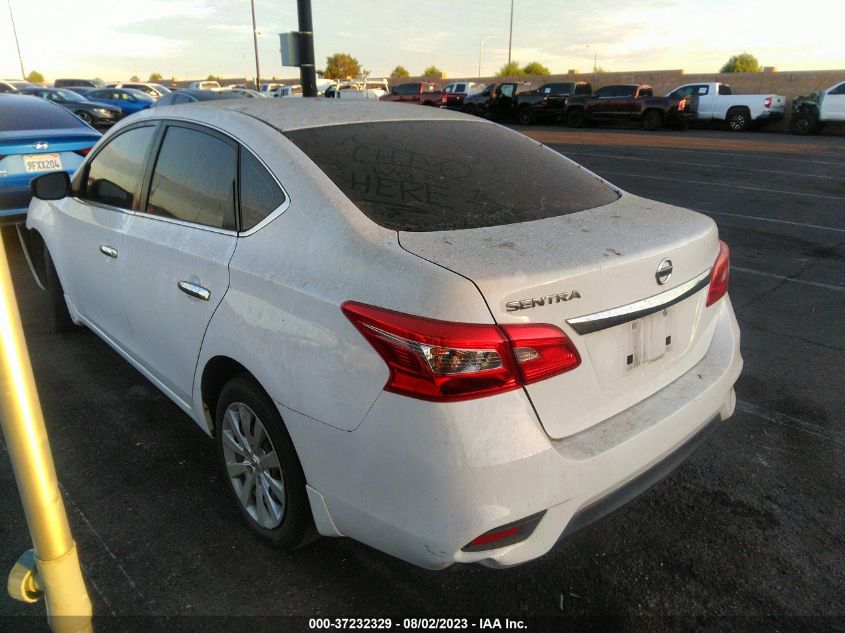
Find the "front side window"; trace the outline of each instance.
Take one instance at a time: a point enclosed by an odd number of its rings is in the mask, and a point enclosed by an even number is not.
[[[513,96],[516,87],[512,84],[506,84],[502,85],[500,93],[502,97],[508,97],[508,98]]]
[[[616,92],[616,86],[606,86],[596,91],[595,96],[597,98],[606,98],[610,97],[615,96]]]
[[[234,193],[237,167],[237,149],[235,145],[211,134],[183,127],[169,126],[164,136],[153,173],[146,211],[152,214],[217,228],[236,230]]]
[[[837,87],[832,90],[831,90],[829,94],[834,95],[845,95],[845,83],[844,83],[842,84],[841,84]]]
[[[93,202],[129,210],[138,210],[139,204],[140,186],[144,171],[145,158],[155,134],[155,126],[146,126],[129,130],[112,139],[93,159],[88,167],[83,192],[80,197]]]
[[[248,151],[241,149],[240,175],[240,197],[241,229],[245,231],[250,230],[262,221],[283,203],[286,199],[285,195],[276,182],[264,166]]]

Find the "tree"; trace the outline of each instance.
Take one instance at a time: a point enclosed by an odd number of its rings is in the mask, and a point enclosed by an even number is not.
[[[523,68],[520,66],[518,61],[514,60],[509,63],[502,66],[496,74],[497,77],[517,77],[525,75]]]
[[[136,75],[134,75],[130,77],[130,81],[133,82],[140,82],[140,78]]]
[[[34,84],[43,84],[45,81],[44,77],[41,73],[36,70],[32,70],[26,77],[27,81]]]
[[[720,72],[725,73],[750,72],[760,72],[761,68],[757,59],[751,54],[743,52],[741,54],[732,56],[725,65],[721,68]]]
[[[598,74],[610,72],[609,70],[604,68],[604,67],[597,65],[593,67],[593,73]]]
[[[523,70],[524,74],[529,75],[533,75],[546,76],[550,75],[550,70],[539,62],[534,61],[529,63],[525,66]]]
[[[207,77],[206,81],[219,81],[223,78],[222,77],[213,75],[214,74],[209,74]]]
[[[151,82],[158,82],[163,81],[163,77],[159,72],[155,72],[150,74],[148,81]]]
[[[357,59],[346,53],[336,53],[326,58],[326,66],[324,71],[322,71],[324,77],[328,79],[343,79],[361,76],[361,67]]]
[[[431,65],[423,71],[422,76],[428,78],[434,78],[441,79],[443,76],[443,72],[435,66]]]
[[[400,65],[397,65],[391,73],[390,77],[402,78],[409,77],[409,73],[407,69]]]

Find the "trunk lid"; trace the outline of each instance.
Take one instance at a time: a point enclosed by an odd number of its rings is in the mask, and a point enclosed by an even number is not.
[[[582,364],[574,370],[525,387],[547,433],[554,438],[562,438],[583,430],[643,400],[689,370],[707,352],[715,325],[715,309],[705,309],[709,273],[719,249],[715,223],[701,214],[625,194],[619,200],[603,207],[530,222],[465,230],[399,233],[400,243],[408,251],[470,279],[477,285],[497,323],[550,323],[558,326],[571,338],[581,354]],[[666,259],[671,260],[672,274],[662,285],[657,282],[658,266]],[[598,314],[633,304],[644,309],[621,318],[617,312]],[[674,300],[666,309],[643,316],[650,308]],[[638,302],[654,298],[644,306]]]

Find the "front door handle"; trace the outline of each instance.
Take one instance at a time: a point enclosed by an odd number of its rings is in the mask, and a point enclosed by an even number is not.
[[[210,297],[210,291],[202,286],[185,281],[180,281],[176,284],[180,290],[190,296],[204,301],[208,301]]]
[[[116,259],[118,256],[118,251],[110,246],[104,245],[100,245],[99,249],[101,253],[111,258]]]

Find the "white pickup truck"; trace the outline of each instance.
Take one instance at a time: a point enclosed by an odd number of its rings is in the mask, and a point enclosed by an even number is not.
[[[799,96],[792,100],[792,116],[790,120],[790,129],[795,134],[807,134],[820,131],[826,122],[845,122],[845,82],[840,82],[820,92],[814,92],[808,96]]]
[[[697,120],[715,120],[726,121],[732,131],[743,131],[749,128],[752,122],[765,122],[783,119],[786,103],[786,97],[780,95],[770,94],[734,95],[729,85],[717,82],[691,83],[680,86],[672,90],[667,96],[674,97],[692,96],[698,98]]]

